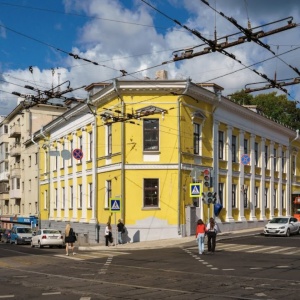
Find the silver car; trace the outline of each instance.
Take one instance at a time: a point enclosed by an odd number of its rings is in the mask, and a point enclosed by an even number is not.
[[[40,248],[44,247],[45,246],[49,246],[51,249],[54,245],[60,248],[62,248],[64,244],[64,240],[62,235],[61,232],[55,229],[40,229],[36,232],[33,232],[32,235],[31,243],[31,247],[35,247],[36,246]]]
[[[300,224],[298,220],[296,218],[292,217],[275,217],[266,224],[264,230],[264,235],[267,236],[272,235],[289,236],[292,234],[300,234]]]

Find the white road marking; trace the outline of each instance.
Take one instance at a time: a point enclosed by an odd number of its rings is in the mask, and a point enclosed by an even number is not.
[[[58,295],[62,293],[60,292],[49,292],[47,293],[42,293],[43,296],[50,295]]]
[[[290,268],[290,266],[276,266],[276,268]]]
[[[68,259],[76,260],[80,261],[85,260],[77,257],[64,255],[54,255],[54,256]]]
[[[224,271],[234,271],[236,269],[221,269]]]
[[[288,251],[288,249],[293,249],[296,247],[284,247],[286,248],[281,248],[277,250],[267,252],[270,253],[275,253],[285,251],[289,252]]]
[[[0,299],[12,298],[16,297],[13,295],[2,295],[1,297],[0,295]]]
[[[264,253],[265,251],[265,250],[277,248],[277,246],[273,246],[265,248],[261,248],[254,250],[246,251],[250,253],[259,252],[263,250]]]

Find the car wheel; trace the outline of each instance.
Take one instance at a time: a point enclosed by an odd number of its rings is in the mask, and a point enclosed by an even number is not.
[[[15,245],[18,245],[18,242],[16,238],[15,243]]]
[[[286,232],[286,236],[289,237],[290,235],[290,229],[288,228]]]
[[[62,248],[62,245],[59,245],[58,248]]]
[[[34,248],[34,245],[32,241],[31,242],[31,247]]]
[[[38,244],[39,248],[43,248],[43,246],[41,244],[39,240]]]

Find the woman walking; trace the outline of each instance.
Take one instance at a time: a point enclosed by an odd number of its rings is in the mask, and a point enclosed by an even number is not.
[[[206,227],[202,220],[203,219],[199,219],[197,223],[196,232],[196,238],[198,242],[198,246],[199,254],[201,255],[204,251],[204,241],[206,229]]]
[[[71,224],[67,224],[65,230],[65,235],[66,253],[67,257],[69,254],[69,248],[71,248],[73,256],[74,255],[77,254],[74,251],[74,244],[76,240],[76,236],[74,230],[73,232],[73,228],[69,225]]]
[[[208,252],[210,252],[213,254],[215,251],[216,241],[216,237],[218,229],[217,225],[214,220],[213,218],[210,218],[209,222],[207,226],[207,231],[208,241],[207,246],[208,244]]]

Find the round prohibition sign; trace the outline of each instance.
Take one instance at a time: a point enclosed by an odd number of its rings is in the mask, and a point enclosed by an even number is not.
[[[74,149],[72,153],[74,158],[78,160],[81,160],[83,157],[83,153],[81,149]]]
[[[250,162],[250,156],[247,154],[245,154],[241,157],[241,161],[243,165],[248,165]]]

